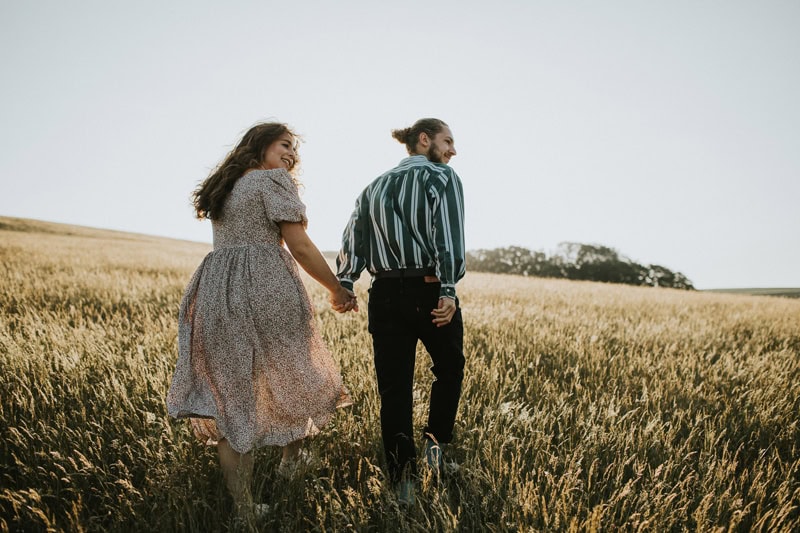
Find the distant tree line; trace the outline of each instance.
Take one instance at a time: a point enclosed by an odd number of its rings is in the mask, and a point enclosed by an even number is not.
[[[660,265],[641,265],[621,255],[614,249],[605,246],[566,242],[560,244],[555,252],[548,257],[545,253],[515,246],[488,250],[482,249],[467,252],[468,269],[474,271],[581,280],[694,290],[692,282],[680,272],[674,272]]]

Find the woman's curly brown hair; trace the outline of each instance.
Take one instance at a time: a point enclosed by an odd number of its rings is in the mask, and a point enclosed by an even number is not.
[[[206,219],[217,220],[221,215],[224,203],[237,181],[247,170],[261,167],[266,149],[284,134],[289,133],[297,140],[297,136],[286,124],[270,122],[257,124],[248,130],[238,144],[215,169],[197,188],[192,195],[192,201],[198,219]],[[288,172],[294,176],[298,168],[300,155],[296,155],[294,163]]]

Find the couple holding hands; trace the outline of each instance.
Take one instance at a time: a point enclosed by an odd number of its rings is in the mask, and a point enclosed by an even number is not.
[[[392,131],[392,136],[406,146],[409,156],[370,183],[356,200],[355,208],[345,228],[335,275],[306,232],[307,217],[294,176],[299,164],[296,135],[283,123],[264,123],[254,126],[192,195],[197,217],[213,222],[213,250],[203,260],[187,286],[179,311],[179,356],[166,401],[170,416],[189,419],[195,434],[205,442],[217,446],[221,468],[239,517],[259,515],[264,506],[252,502],[253,449],[268,445],[283,447],[279,472],[287,476],[302,458],[301,441],[329,423],[336,409],[352,403],[338,369],[316,327],[311,303],[299,275],[297,264],[329,291],[332,308],[340,313],[359,309],[352,287],[365,268],[372,277],[368,306],[368,328],[373,340],[375,370],[381,402],[381,431],[390,481],[402,503],[414,503],[417,452],[412,421],[413,384],[416,344],[422,341],[431,358],[433,375],[428,422],[421,435],[425,461],[437,477],[443,464],[442,449],[451,441],[464,368],[462,319],[454,284],[465,275],[462,186],[460,178],[447,163],[456,153],[452,132],[443,121],[426,117],[407,128]]]

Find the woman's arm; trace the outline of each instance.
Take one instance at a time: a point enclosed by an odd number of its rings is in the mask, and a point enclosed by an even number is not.
[[[357,311],[358,307],[353,294],[342,286],[330,268],[327,262],[308,236],[302,223],[298,222],[281,222],[279,225],[282,236],[290,252],[299,265],[314,279],[330,291],[331,303],[335,310],[342,312],[352,309]]]

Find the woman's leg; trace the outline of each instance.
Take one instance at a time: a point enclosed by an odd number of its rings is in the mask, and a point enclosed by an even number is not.
[[[282,459],[278,468],[278,474],[285,479],[291,478],[297,474],[298,469],[309,463],[310,458],[307,453],[301,449],[302,439],[290,443],[282,448]]]
[[[290,443],[282,448],[282,462],[291,462],[295,461],[299,458],[302,440],[302,439],[295,441]]]
[[[217,445],[220,463],[228,490],[233,498],[237,513],[241,514],[251,512],[253,502],[250,488],[252,479],[253,467],[253,456],[252,452],[241,454],[230,447],[227,439],[221,439]]]

